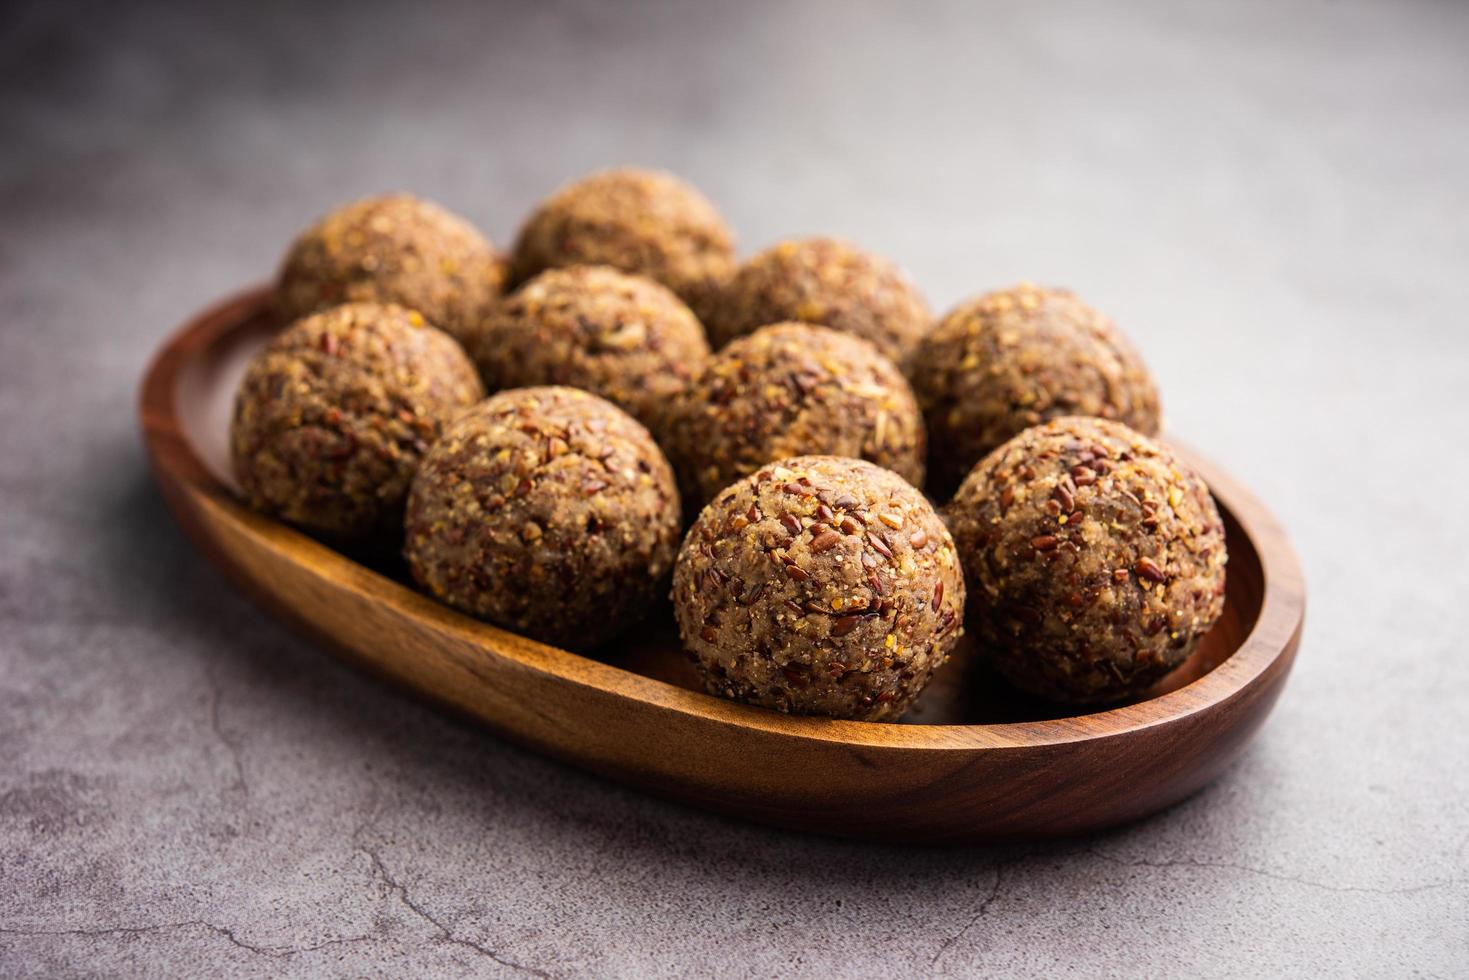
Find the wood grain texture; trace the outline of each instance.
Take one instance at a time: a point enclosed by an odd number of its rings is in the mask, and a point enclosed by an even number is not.
[[[157,354],[143,383],[140,420],[156,478],[174,514],[198,546],[262,605],[329,647],[395,683],[481,722],[507,738],[668,797],[767,823],[840,835],[934,843],[1034,838],[1079,832],[1132,820],[1183,799],[1217,775],[1257,730],[1279,695],[1294,659],[1304,614],[1304,586],[1297,560],[1280,528],[1261,505],[1223,473],[1182,449],[1208,482],[1225,516],[1231,562],[1225,615],[1192,659],[1139,702],[1075,717],[1010,694],[968,653],[957,655],[916,707],[911,724],[879,724],[786,716],[721,700],[698,692],[666,626],[653,625],[594,659],[559,650],[470,619],[420,595],[388,570],[371,568],[238,503],[229,484],[225,443],[229,403],[243,363],[270,331],[262,289],[225,301],[181,328]]]

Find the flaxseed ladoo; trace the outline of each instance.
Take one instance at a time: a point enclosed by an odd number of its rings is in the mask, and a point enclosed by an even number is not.
[[[1110,320],[1068,292],[1023,283],[1012,289],[993,292],[962,304],[946,315],[919,344],[908,373],[926,418],[930,445],[930,477],[937,492],[950,492],[984,455],[1026,428],[1065,414],[1112,418],[1150,436],[1158,431],[1160,414],[1157,387],[1142,360]]]
[[[542,202],[522,226],[514,249],[513,269],[516,282],[522,282],[549,268],[589,264],[607,265],[629,273],[643,275],[667,286],[686,302],[701,319],[709,314],[712,302],[735,268],[733,235],[716,208],[704,195],[679,178],[661,171],[624,167],[595,173],[563,186]]]
[[[925,447],[922,419],[909,385],[896,367],[866,340],[829,329],[797,322],[767,326],[726,346],[710,360],[704,372],[672,403],[661,438],[676,468],[689,507],[702,505],[731,483],[770,462],[790,456],[822,454],[863,458],[892,470],[916,486],[923,482]]]
[[[966,589],[952,539],[924,496],[900,476],[865,461],[829,456],[802,456],[769,465],[732,486],[702,511],[683,543],[675,569],[673,597],[681,638],[711,693],[787,712],[867,720],[894,720],[906,710],[950,652],[961,632]]]
[[[393,542],[400,534],[403,502],[421,459],[451,416],[483,398],[483,387],[471,361],[451,337],[427,324],[421,313],[392,305],[349,303],[303,319],[276,336],[251,362],[235,399],[230,435],[234,471],[248,502],[257,509],[335,539],[365,543]]]
[[[499,294],[505,279],[505,264],[485,238],[469,222],[434,203],[408,194],[393,194],[361,200],[333,210],[301,234],[290,246],[280,271],[275,298],[276,313],[287,322],[350,300],[395,303],[418,311],[433,324],[462,340],[467,330],[479,322]]]
[[[1113,701],[1139,695],[1187,658],[1224,610],[1226,552],[1223,524],[1204,481],[1162,444],[1120,424],[1095,418],[1065,417],[1025,431],[990,454],[973,470],[946,511],[970,587],[969,624],[997,668],[1020,689],[1057,701],[1080,703]]]
[[[616,406],[588,392],[563,387],[513,389],[493,396],[457,418],[427,457],[413,483],[407,506],[405,556],[414,579],[429,593],[451,606],[541,641],[579,650],[590,648],[642,618],[667,583],[683,522],[672,470],[644,427]]]
[[[819,325],[864,338],[901,367],[932,323],[927,304],[906,273],[892,261],[835,238],[810,238],[784,241],[752,257],[736,273],[705,322],[716,349],[767,324],[790,321]]]
[[[613,402],[654,430],[670,403],[702,368],[710,353],[703,329],[689,308],[668,289],[651,280],[603,266],[576,266],[543,271],[507,297],[479,327],[471,331],[466,343],[490,391],[536,385],[565,385],[590,391]]]

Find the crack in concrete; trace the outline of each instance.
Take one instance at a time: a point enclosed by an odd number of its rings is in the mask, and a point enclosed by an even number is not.
[[[132,935],[186,928],[203,928],[223,938],[233,945],[254,954],[274,958],[285,958],[337,945],[356,943],[376,939],[371,935],[337,938],[309,946],[272,948],[256,945],[239,938],[232,929],[199,919],[135,926],[123,926],[59,929],[28,929],[0,926],[0,935],[34,936],[75,936],[102,937],[116,935]]]
[[[388,887],[397,894],[403,905],[440,932],[442,940],[471,950],[499,964],[515,971],[551,980],[552,974],[539,969],[521,964],[504,956],[495,950],[458,935],[420,904],[412,898],[407,888],[393,876],[375,850],[359,843],[357,848],[368,856],[372,863],[375,872]]]
[[[1361,893],[1385,895],[1411,894],[1454,886],[1461,883],[1457,878],[1398,888],[1381,888],[1366,886],[1337,885],[1268,871],[1258,868],[1226,862],[1208,862],[1190,858],[1128,861],[1093,849],[1084,849],[1078,852],[1111,864],[1124,867],[1168,868],[1176,867],[1229,870],[1339,893]],[[943,941],[928,963],[931,970],[966,935],[985,917],[1001,895],[1008,874],[1013,867],[1025,858],[1021,857],[1014,860],[1000,863],[994,867],[995,877],[990,889],[976,911],[963,926]]]
[[[1384,895],[1412,894],[1452,886],[1459,883],[1457,878],[1397,888],[1381,888],[1369,886],[1336,885],[1229,862],[1211,862],[1190,858],[1155,860],[1144,859],[1126,860],[1091,849],[1081,852],[1105,862],[1124,867],[1173,868],[1181,867],[1190,868],[1232,870],[1266,878],[1339,893],[1362,893]]]
[[[931,970],[945,954],[984,917],[1000,895],[1006,873],[1010,869],[1010,864],[1000,864],[995,866],[995,877],[989,893],[982,901],[978,909],[963,927],[947,938],[943,942],[930,960],[929,966]]]
[[[377,816],[375,800],[371,812],[366,820],[353,832],[352,837],[355,847],[369,859],[375,876],[397,895],[402,905],[437,930],[441,941],[466,948],[516,972],[551,980],[554,975],[540,969],[522,964],[489,947],[458,935],[438,918],[412,897],[407,887],[395,877],[387,867],[376,849],[365,844],[360,838],[371,827]]]
[[[211,687],[210,722],[213,733],[229,754],[235,773],[235,780],[230,788],[240,791],[245,796],[250,796],[250,787],[245,774],[242,755],[242,747],[237,736],[227,734],[221,723],[221,713],[222,689],[216,680],[210,678]]]

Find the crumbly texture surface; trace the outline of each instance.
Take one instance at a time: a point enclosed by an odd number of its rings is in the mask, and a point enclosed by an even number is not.
[[[733,482],[768,463],[791,456],[825,454],[866,459],[894,471],[914,485],[923,484],[925,441],[922,419],[909,385],[895,366],[865,340],[829,329],[795,322],[768,326],[730,344],[711,358],[705,371],[670,408],[661,440],[668,449],[690,508],[701,506]]]
[[[941,320],[919,345],[908,371],[927,422],[930,444],[930,474],[936,492],[952,492],[981,457],[1030,426],[1068,414],[1114,419],[1150,436],[1159,430],[1160,410],[1156,385],[1141,358],[1110,320],[1066,291],[1022,284],[1012,289],[993,292],[960,305]]]
[[[512,389],[494,396],[458,418],[430,453],[413,484],[407,508],[405,553],[413,578],[432,595],[461,610],[536,639],[572,649],[590,649],[643,616],[666,586],[683,522],[672,471],[645,428],[613,404],[586,392],[562,387]]]
[[[867,720],[895,720],[910,706],[961,635],[965,594],[963,577],[950,535],[923,495],[894,473],[863,461],[829,456],[803,456],[765,467],[727,490],[702,511],[683,543],[674,575],[673,597],[681,638],[711,693],[787,712]]]
[[[390,545],[399,537],[404,498],[423,456],[452,416],[484,397],[483,387],[470,359],[451,337],[428,325],[421,313],[390,305],[352,302],[298,321],[275,337],[250,364],[235,400],[230,436],[234,471],[250,506],[337,540]]]
[[[669,404],[702,368],[710,353],[702,326],[688,308],[672,291],[647,278],[625,274],[605,266],[578,266],[542,272],[513,293],[469,337],[466,344],[490,390],[539,385],[564,385],[585,389],[612,401],[655,430]]]
[[[347,301],[371,301],[398,304],[418,311],[432,323],[462,340],[467,330],[478,323],[498,297],[505,281],[506,265],[482,234],[464,219],[431,202],[406,194],[394,194],[361,200],[332,211],[302,233],[288,249],[279,274],[275,305],[282,319],[292,320]]]
[[[901,367],[931,324],[929,307],[906,273],[892,261],[835,238],[811,238],[782,242],[754,256],[739,269],[706,321],[712,343],[718,348],[765,325],[790,320],[820,325],[866,339]]]
[[[970,586],[969,623],[997,667],[1019,688],[1053,700],[1080,703],[1114,701],[1138,695],[1186,659],[1223,611],[1227,553],[1221,518],[1203,480],[1161,444],[1122,425],[1098,419],[1068,417],[1028,430],[989,455],[971,474],[946,510]]]
[[[595,173],[563,186],[542,202],[523,225],[514,248],[513,269],[516,282],[522,282],[549,268],[588,264],[606,265],[660,282],[681,297],[701,319],[707,316],[717,295],[734,271],[734,237],[717,209],[704,195],[671,173],[634,168],[619,168]]]

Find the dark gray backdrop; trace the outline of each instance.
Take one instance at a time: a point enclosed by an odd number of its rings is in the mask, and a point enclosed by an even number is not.
[[[1469,962],[1469,773],[1464,384],[1469,377],[1469,5],[1450,3],[876,5],[837,1],[799,4],[5,5],[0,36],[0,973],[640,974],[1130,974],[1279,975],[1293,971],[1449,977]],[[938,307],[1023,277],[1070,286],[1119,319],[1161,378],[1170,427],[1222,463],[1273,505],[1303,554],[1312,602],[1296,675],[1262,736],[1219,783],[1169,813],[1117,833],[1047,846],[936,852],[849,844],[767,831],[660,803],[505,746],[368,681],[274,624],[234,593],[179,537],[145,475],[132,413],[139,372],[165,333],[206,302],[269,274],[288,236],[325,207],[360,194],[406,187],[465,212],[505,244],[528,205],[565,178],[621,161],[661,165],[686,175],[722,204],[748,252],[786,234],[838,232],[905,262]]]

